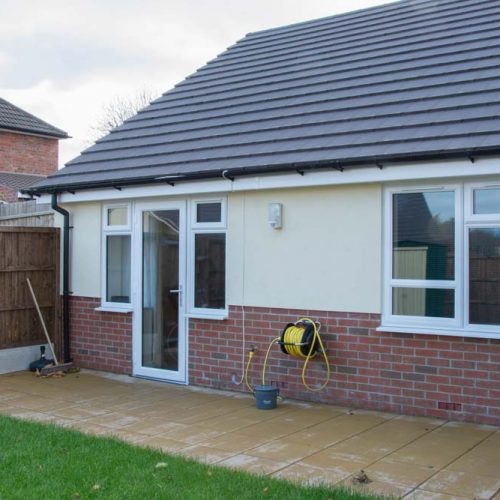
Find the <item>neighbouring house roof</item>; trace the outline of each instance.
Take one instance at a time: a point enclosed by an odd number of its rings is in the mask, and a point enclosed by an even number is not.
[[[249,34],[73,160],[63,169],[36,187],[40,191],[158,182],[169,180],[220,176],[227,169],[229,175],[280,171],[295,168],[342,167],[388,161],[431,159],[500,152],[500,0],[404,0],[378,7]]]
[[[2,98],[0,98],[0,129],[9,130],[17,132],[33,134],[56,138],[67,138],[68,134],[31,114],[21,109]]]
[[[8,188],[17,191],[29,188],[34,185],[38,183],[45,178],[44,176],[28,174],[20,173],[0,172],[0,186]]]

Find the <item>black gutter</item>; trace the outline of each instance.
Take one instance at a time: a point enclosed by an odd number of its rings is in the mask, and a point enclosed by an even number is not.
[[[415,162],[458,159],[468,159],[473,163],[475,158],[500,154],[500,150],[498,146],[487,148],[478,148],[462,149],[415,154],[382,155],[356,158],[345,158],[308,162],[299,162],[275,165],[271,166],[241,167],[172,174],[114,179],[76,183],[61,184],[50,186],[44,186],[24,189],[20,192],[33,196],[37,196],[47,193],[54,193],[55,189],[61,192],[66,191],[72,193],[77,190],[111,188],[119,189],[125,187],[156,184],[168,184],[173,185],[178,182],[219,178],[225,173],[226,178],[235,178],[243,176],[254,175],[287,173],[294,171],[301,173],[308,171],[321,170],[335,170],[342,171],[346,168],[366,167],[372,165],[379,168],[404,162]]]
[[[63,354],[64,362],[66,363],[71,361],[70,354],[70,324],[69,299],[70,295],[69,284],[69,246],[70,216],[69,212],[58,205],[58,192],[53,192],[52,197],[51,208],[55,211],[64,216],[63,235],[63,316]]]

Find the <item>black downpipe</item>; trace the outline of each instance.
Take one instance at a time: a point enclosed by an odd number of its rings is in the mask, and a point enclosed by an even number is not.
[[[66,363],[71,361],[70,354],[70,326],[69,299],[70,295],[69,284],[69,248],[70,216],[69,212],[58,205],[58,193],[52,193],[52,199],[51,208],[64,216],[63,235],[63,275],[62,279],[63,283],[63,354],[64,362]]]

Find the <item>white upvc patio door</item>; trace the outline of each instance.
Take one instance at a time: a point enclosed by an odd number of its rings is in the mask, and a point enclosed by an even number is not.
[[[133,325],[133,371],[134,375],[183,383],[187,383],[186,372],[187,357],[186,348],[186,204],[182,201],[170,202],[148,202],[136,204],[134,212],[134,264],[132,285],[134,314]]]

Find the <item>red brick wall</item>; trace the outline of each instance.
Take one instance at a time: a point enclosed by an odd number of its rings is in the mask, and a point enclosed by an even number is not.
[[[70,303],[70,317],[71,323],[70,344],[71,356],[76,364],[80,367],[128,374],[132,373],[132,314],[97,311],[95,309],[100,306],[100,299],[84,297],[72,297]]]
[[[266,380],[278,385],[282,394],[290,398],[403,413],[500,425],[500,340],[376,332],[381,317],[376,314],[294,310],[245,307],[247,348],[252,344],[257,348],[249,377],[253,384],[260,383],[263,358],[270,340],[278,336],[286,324],[306,315],[322,323],[321,332],[331,363],[332,379],[326,389],[318,393],[307,392],[301,384],[302,360],[284,355],[276,345],[272,350]],[[95,298],[71,297],[71,353],[78,366],[128,374],[132,372],[132,314],[97,312],[101,300]],[[240,379],[242,366],[242,313],[240,307],[231,305],[229,319],[224,321],[191,319],[189,335],[189,376],[191,384],[231,390],[246,390],[244,385],[235,385],[232,379]],[[314,359],[310,364],[306,378],[311,385],[323,382],[326,373],[323,361]]]
[[[48,175],[56,171],[58,167],[58,140],[54,139],[0,131],[0,171],[4,172],[25,173],[29,174]]]
[[[319,393],[306,392],[301,383],[301,370],[303,361],[284,355],[276,345],[270,358],[267,381],[277,384],[285,397],[395,412],[493,424],[500,424],[500,340],[475,339],[411,334],[381,333],[376,331],[380,320],[380,315],[336,312],[290,310],[247,307],[245,317],[247,345],[253,344],[257,348],[250,376],[252,383],[261,383],[262,364],[267,347],[271,339],[278,336],[286,324],[304,316],[321,321],[321,333],[326,345],[332,368],[332,379],[326,390]],[[230,307],[229,319],[225,321],[191,319],[190,325],[189,352],[189,377],[192,384],[232,390],[244,390],[244,385],[238,386],[231,381],[234,375],[238,380],[241,376],[242,318],[241,307]],[[322,382],[326,373],[322,360],[311,361],[307,379],[312,384]]]

